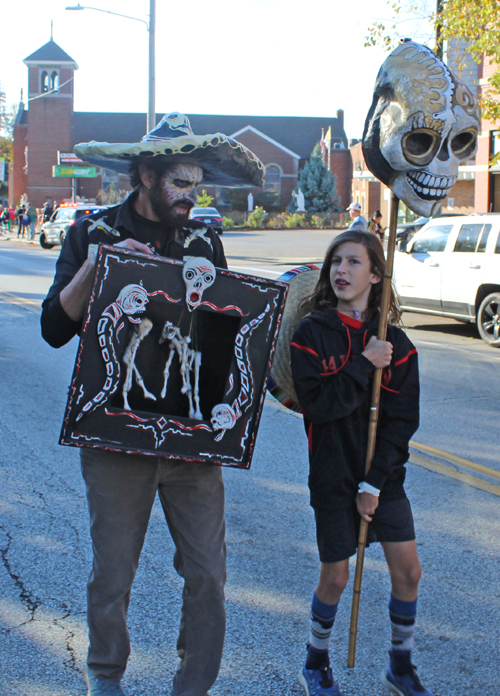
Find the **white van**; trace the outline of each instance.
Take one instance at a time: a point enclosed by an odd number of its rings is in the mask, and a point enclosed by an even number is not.
[[[395,284],[403,310],[454,318],[461,321],[476,322],[481,337],[490,345],[500,348],[500,215],[495,213],[464,216],[432,218],[409,242],[406,251],[397,251],[395,255],[394,274]]]

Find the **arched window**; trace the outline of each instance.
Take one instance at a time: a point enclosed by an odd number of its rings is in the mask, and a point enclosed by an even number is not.
[[[49,91],[49,79],[47,71],[43,71],[41,75],[41,82],[40,89],[41,93],[45,93]]]
[[[280,196],[281,192],[281,170],[277,165],[271,164],[266,166],[266,173],[264,185],[264,192],[271,193]]]
[[[53,90],[57,91],[59,88],[59,77],[58,72],[54,70],[51,75],[50,84],[50,89]]]

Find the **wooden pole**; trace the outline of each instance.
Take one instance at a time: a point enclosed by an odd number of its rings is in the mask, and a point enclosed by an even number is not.
[[[387,321],[390,303],[395,248],[396,242],[396,233],[399,203],[398,197],[392,193],[387,251],[380,311],[380,317],[377,338],[382,341],[386,341],[387,327]],[[355,572],[349,638],[348,660],[347,664],[348,668],[354,668],[355,662],[357,632],[363,568],[368,528],[368,523],[361,518]],[[372,395],[368,434],[368,439],[365,466],[365,475],[369,472],[374,454],[379,411],[382,368],[375,369],[373,380]]]

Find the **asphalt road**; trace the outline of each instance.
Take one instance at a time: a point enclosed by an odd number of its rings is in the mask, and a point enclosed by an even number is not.
[[[82,677],[86,649],[85,582],[90,566],[87,514],[76,449],[59,447],[57,443],[77,342],[55,351],[40,339],[37,305],[51,280],[56,253],[4,242],[0,244],[0,696],[77,696],[85,694]],[[308,506],[306,442],[301,420],[268,402],[264,412],[253,462],[250,471],[226,469],[228,549],[228,632],[222,670],[210,696],[299,696],[302,692],[295,678],[304,656],[310,598],[319,573],[312,512]],[[407,481],[416,523],[420,556],[423,567],[415,657],[422,679],[438,696],[497,696],[500,626],[499,497],[410,463]],[[477,339],[474,328],[454,322],[409,314],[404,317],[409,334],[419,349],[422,380],[422,426],[414,439],[498,469],[499,352]],[[175,642],[179,617],[181,584],[172,567],[173,550],[160,506],[156,503],[132,596],[129,620],[133,649],[124,685],[132,696],[168,695],[176,663]],[[381,551],[376,545],[368,550],[365,562],[356,669],[346,669],[351,586],[347,589],[338,615],[333,653],[336,674],[346,696],[381,696],[386,692],[377,679],[387,657],[389,634],[386,606],[389,586]],[[322,257],[321,244],[328,244],[326,233],[318,243],[318,257],[306,259],[303,250],[293,248],[287,235],[287,258],[267,247],[264,260],[256,252],[233,251],[231,239],[223,237],[229,257],[244,256],[240,262],[275,272],[290,259],[300,263]]]

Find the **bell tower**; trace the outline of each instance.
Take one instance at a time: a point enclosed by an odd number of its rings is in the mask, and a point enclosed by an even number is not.
[[[71,152],[73,146],[72,135],[73,113],[74,71],[79,68],[75,61],[57,44],[52,39],[23,61],[28,68],[28,102],[27,123],[28,127],[27,148],[25,152],[25,164],[27,176],[27,197],[35,206],[40,207],[48,197],[58,201],[71,196],[71,179],[52,178],[52,166],[58,164],[57,157],[58,150]]]

